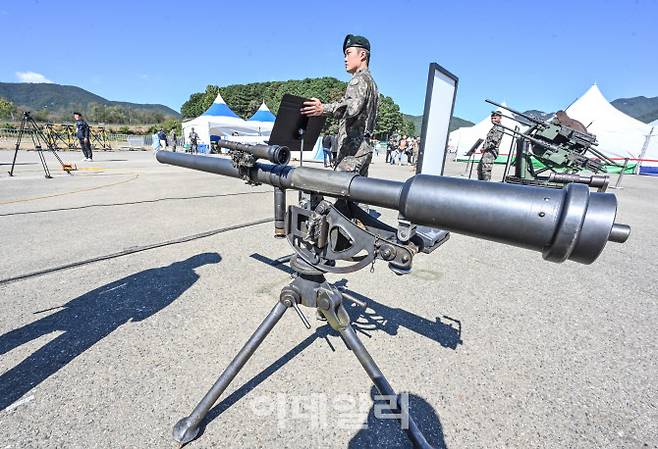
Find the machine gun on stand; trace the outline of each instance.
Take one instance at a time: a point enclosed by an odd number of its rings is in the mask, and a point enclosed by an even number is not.
[[[556,118],[552,121],[542,121],[487,99],[486,102],[508,111],[514,115],[505,117],[529,128],[523,132],[501,125],[505,132],[515,138],[514,174],[509,176],[506,169],[503,181],[510,183],[560,188],[569,183],[578,183],[597,188],[601,192],[605,191],[609,183],[608,175],[603,174],[606,165],[620,166],[595,148],[597,144],[595,135],[588,133],[585,127],[562,112],[562,120]],[[543,168],[534,168],[533,158],[542,164]]]
[[[201,422],[224,391],[288,309],[293,308],[306,328],[312,327],[299,306],[315,308],[340,335],[359,361],[381,394],[395,399],[397,417],[409,425],[404,429],[417,448],[431,447],[391,386],[351,326],[340,289],[326,281],[325,273],[350,273],[372,265],[378,260],[384,261],[395,274],[402,275],[411,272],[413,258],[420,253],[430,253],[448,240],[450,231],[542,252],[543,258],[555,262],[570,260],[586,264],[593,263],[608,241],[625,242],[630,233],[630,226],[615,223],[616,199],[613,194],[590,192],[585,185],[572,183],[560,190],[500,183],[487,183],[443,176],[417,175],[404,182],[365,177],[352,173],[286,165],[291,154],[285,146],[267,145],[249,145],[221,140],[218,145],[231,150],[231,159],[161,151],[156,154],[158,162],[246,180],[249,185],[268,184],[274,187],[275,236],[287,238],[296,253],[289,262],[295,276],[292,282],[283,288],[275,306],[191,413],[176,424],[173,431],[174,440],[183,445],[198,436]],[[399,211],[397,227],[383,223],[361,209],[356,202]],[[299,204],[286,207],[286,189],[301,191]],[[333,203],[326,197],[337,198]]]

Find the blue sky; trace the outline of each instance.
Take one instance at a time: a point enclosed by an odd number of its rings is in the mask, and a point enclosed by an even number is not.
[[[19,77],[77,85],[112,100],[165,104],[177,110],[192,92],[204,90],[207,84],[227,84],[326,76],[347,80],[342,61],[341,46],[345,33],[363,34],[370,39],[372,47],[371,69],[382,93],[392,96],[405,113],[422,114],[429,62],[437,62],[460,77],[455,115],[478,121],[490,110],[484,98],[505,101],[514,108],[552,110],[565,107],[596,82],[608,99],[643,95],[658,97],[658,0],[576,1],[419,1],[409,0],[376,2],[354,1],[313,2],[237,1],[108,1],[0,0],[0,41],[3,47],[0,81],[17,82]]]

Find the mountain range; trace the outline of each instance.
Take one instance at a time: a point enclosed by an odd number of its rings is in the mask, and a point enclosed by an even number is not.
[[[0,82],[0,98],[4,98],[12,102],[20,109],[36,112],[47,112],[49,116],[70,118],[72,111],[89,112],[94,105],[105,107],[117,107],[127,111],[138,113],[159,114],[165,117],[180,118],[180,114],[169,107],[159,104],[143,104],[108,100],[98,95],[76,86],[62,85],[51,83],[6,83]]]
[[[165,118],[174,118],[178,119],[182,116],[176,111],[161,104],[144,104],[116,101],[112,101],[76,86],[62,85],[51,83],[6,83],[0,82],[0,98],[4,98],[14,103],[19,109],[46,112],[53,118],[69,117],[73,110],[88,111],[95,106],[119,108],[128,112],[138,114],[159,115]],[[637,97],[614,99],[611,104],[624,113],[641,121],[648,123],[658,119],[658,97],[637,96]],[[450,130],[456,129],[463,126],[472,126],[473,122],[454,116],[450,124]],[[422,123],[422,114],[418,116],[403,114],[406,119],[412,121],[416,128],[416,133],[420,134]],[[544,120],[548,118],[553,114],[537,110],[530,110],[525,113]]]
[[[615,108],[632,117],[645,123],[650,123],[658,119],[658,97],[653,97],[637,96],[639,97],[623,98],[616,99],[610,102]],[[523,113],[541,120],[547,120],[554,114],[545,112],[538,110],[530,110]]]

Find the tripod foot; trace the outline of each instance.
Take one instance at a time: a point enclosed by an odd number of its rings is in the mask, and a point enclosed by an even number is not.
[[[178,421],[174,427],[172,434],[175,441],[179,443],[180,447],[185,444],[193,440],[198,436],[200,430],[199,426],[193,427],[190,419],[187,417]]]

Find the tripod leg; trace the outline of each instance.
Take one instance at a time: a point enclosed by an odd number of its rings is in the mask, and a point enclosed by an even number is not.
[[[355,332],[351,325],[338,329],[341,335],[353,352],[377,388],[381,395],[392,397],[396,397],[396,401],[401,423],[407,420],[409,426],[404,429],[416,448],[425,449],[431,449],[432,447],[427,441],[414,421],[409,415],[408,406],[405,411],[400,402],[400,398],[395,392]]]
[[[345,342],[355,355],[381,394],[390,398],[395,396],[398,416],[401,426],[417,449],[431,449],[432,447],[427,441],[414,421],[409,415],[408,404],[403,405],[400,398],[395,392],[384,375],[368,352],[351,325],[349,316],[343,305],[341,292],[333,286],[325,284],[324,288],[319,289],[317,298],[318,310],[326,317],[329,324],[334,330],[338,331]]]
[[[14,154],[12,163],[11,168],[9,172],[9,176],[13,177],[13,172],[14,170],[20,143],[17,143],[16,146]]]
[[[43,152],[41,148],[37,148],[37,152],[40,159],[44,170],[45,176],[45,178],[50,179],[52,178],[49,171]]]
[[[239,352],[220,376],[215,383],[198,404],[189,416],[178,421],[173,430],[173,439],[182,445],[194,439],[198,435],[200,422],[204,419],[208,412],[231,382],[277,323],[291,304],[287,305],[283,300],[278,302],[252,335]]]
[[[19,131],[15,148],[15,150],[12,163],[11,168],[8,175],[13,177],[13,173],[15,166],[17,156],[25,129],[26,119],[27,118],[23,117]]]

